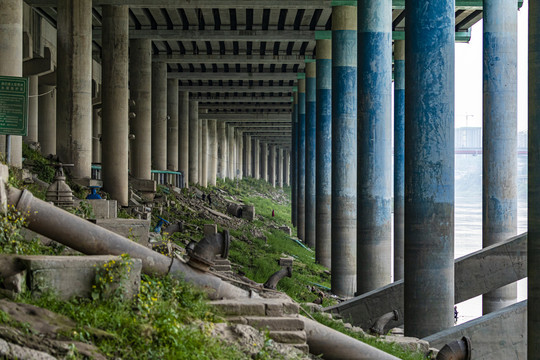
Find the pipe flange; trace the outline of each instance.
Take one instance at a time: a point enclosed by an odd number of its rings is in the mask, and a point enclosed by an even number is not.
[[[466,347],[466,356],[465,360],[471,360],[472,348],[472,344],[470,338],[466,336],[463,336],[461,340],[465,343]]]
[[[17,210],[18,210],[23,213],[27,213],[25,212],[29,209],[33,198],[33,194],[27,190],[25,188],[22,193],[16,205]]]

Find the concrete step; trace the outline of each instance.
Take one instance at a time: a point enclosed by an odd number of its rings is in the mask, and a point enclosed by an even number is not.
[[[226,265],[230,266],[231,264],[231,262],[227,259],[222,259],[216,258],[214,261],[215,266],[222,266]]]
[[[298,317],[293,317],[289,316],[285,317],[272,317],[250,316],[244,317],[236,317],[228,318],[227,320],[233,323],[240,324],[249,325],[258,329],[263,330],[267,329],[270,331],[295,331],[304,330],[304,324],[302,320]]]
[[[211,270],[218,272],[222,272],[231,271],[231,265],[215,265],[211,267]]]
[[[306,344],[307,338],[305,331],[301,329],[301,331],[269,331],[269,337],[275,341],[280,343],[289,344],[298,344],[302,345]]]
[[[286,315],[297,315],[299,310],[299,305],[287,299],[275,299],[255,298],[253,299],[242,299],[241,301],[228,299],[224,300],[212,301],[211,304],[215,306],[227,316],[261,316],[280,317]]]

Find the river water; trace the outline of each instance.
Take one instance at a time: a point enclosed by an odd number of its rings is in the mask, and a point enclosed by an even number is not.
[[[474,155],[456,154],[455,159],[455,259],[478,250],[482,248],[482,155]],[[518,234],[522,233],[527,231],[527,155],[518,155]],[[481,315],[481,296],[468,301],[458,304],[458,323],[466,322]],[[527,289],[526,278],[518,283],[518,302],[527,298]]]

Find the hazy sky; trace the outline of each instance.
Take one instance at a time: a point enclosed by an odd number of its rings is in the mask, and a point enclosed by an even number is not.
[[[472,35],[471,40],[468,44],[456,43],[456,78],[455,113],[456,127],[471,126],[482,126],[482,120],[482,30],[482,21],[472,27]],[[522,8],[518,13],[518,131],[527,130],[527,74],[528,52],[528,4],[529,0],[525,0]]]

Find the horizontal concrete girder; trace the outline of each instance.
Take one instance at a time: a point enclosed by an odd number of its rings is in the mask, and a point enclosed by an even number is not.
[[[250,80],[259,81],[261,80],[266,81],[272,80],[277,81],[281,80],[286,81],[297,80],[297,73],[287,72],[262,73],[252,72],[251,73],[245,72],[168,72],[167,75],[168,78],[184,80],[191,80],[195,81],[200,80],[242,80],[246,81]]]
[[[199,64],[203,63],[226,64],[281,64],[295,65],[294,64],[304,65],[306,57],[302,55],[246,55],[248,54],[230,55],[202,54],[197,55],[189,54],[159,54],[153,56],[153,61],[160,62],[180,64],[184,63]]]
[[[243,96],[242,97],[240,93],[238,96],[223,97],[217,96],[196,96],[191,98],[191,100],[199,101],[199,105],[201,106],[201,102],[210,103],[227,103],[231,102],[238,103],[249,103],[253,102],[264,103],[288,103],[290,107],[292,102],[292,97],[287,95],[279,96],[278,95],[272,96],[265,96],[265,97],[249,95]]]
[[[490,246],[468,255],[455,260],[455,300],[456,304],[519,280],[527,276],[527,232],[500,243]],[[401,280],[336,305],[326,308],[325,311],[339,313],[347,321],[368,330],[379,317],[394,310],[398,310],[402,315],[404,306],[404,284]],[[399,320],[390,322],[387,326],[394,327],[403,324],[403,315]]]
[[[235,127],[244,128],[271,128],[282,127],[287,128],[291,126],[290,121],[289,123],[285,122],[272,122],[260,123],[238,122],[227,122],[227,125]]]
[[[220,113],[222,114],[199,114],[199,118],[204,119],[212,119],[221,121],[232,122],[258,122],[262,121],[271,122],[280,122],[291,123],[291,115],[289,114],[258,113],[240,114]]]
[[[272,104],[268,103],[264,104],[239,104],[227,103],[225,104],[199,104],[199,109],[203,108],[210,110],[217,110],[226,109],[230,110],[234,109],[247,110],[270,110],[287,112],[291,112],[291,104]]]
[[[242,0],[226,1],[228,0],[161,0],[93,0],[93,6],[112,5],[126,5],[132,8],[158,8],[211,9],[215,8],[226,9],[232,8],[239,9],[280,9],[284,8],[291,9],[322,9],[331,7],[331,0],[283,0],[268,2],[264,1]],[[26,3],[33,6],[46,7],[57,7],[57,0],[26,0]]]
[[[242,92],[251,93],[279,93],[292,94],[293,85],[266,85],[260,86],[254,85],[250,86],[247,82],[245,85],[220,86],[221,85],[187,85],[179,86],[179,91],[199,92],[206,93],[204,92],[215,93],[244,93]]]

